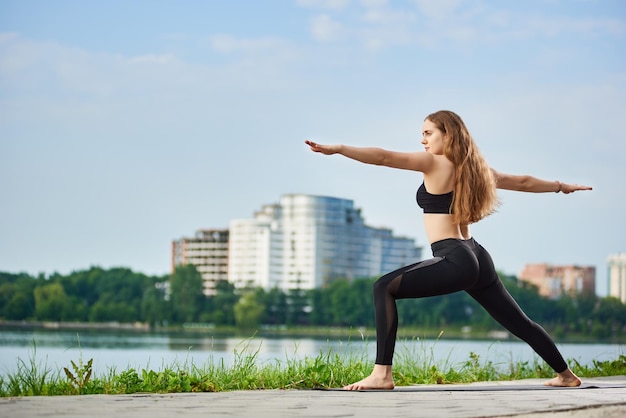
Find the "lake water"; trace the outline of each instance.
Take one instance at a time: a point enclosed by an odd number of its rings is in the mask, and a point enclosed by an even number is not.
[[[129,368],[159,370],[179,364],[200,366],[213,364],[231,366],[238,357],[256,353],[257,363],[262,365],[314,357],[329,351],[343,355],[365,356],[373,361],[375,350],[374,340],[364,341],[359,337],[350,339],[280,338],[253,338],[214,336],[196,333],[153,333],[47,330],[1,330],[0,335],[0,375],[15,373],[21,361],[28,365],[34,360],[40,370],[45,366],[54,371],[67,367],[71,369],[71,361],[77,363],[81,358],[85,362],[92,358],[95,375],[103,374],[112,369],[122,371]],[[537,358],[533,351],[524,343],[516,340],[434,340],[415,339],[398,341],[396,355],[409,355],[427,363],[441,366],[461,364],[467,360],[472,352],[502,368],[506,368],[509,364],[523,361],[534,362]],[[566,360],[574,359],[582,364],[591,365],[593,360],[614,360],[626,353],[626,346],[614,344],[557,344]]]

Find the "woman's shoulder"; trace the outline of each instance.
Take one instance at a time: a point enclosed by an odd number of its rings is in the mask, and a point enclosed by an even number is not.
[[[431,173],[441,177],[454,176],[455,170],[454,162],[453,164],[445,155],[433,155],[433,161]]]
[[[435,154],[432,168],[428,173],[424,172],[424,182],[429,192],[435,194],[444,194],[454,190],[455,174],[454,165],[444,156],[436,156]]]

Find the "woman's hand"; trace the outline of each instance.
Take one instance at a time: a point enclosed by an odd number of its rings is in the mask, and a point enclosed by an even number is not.
[[[572,193],[576,191],[588,190],[592,190],[592,188],[593,187],[576,184],[574,184],[560,183],[560,192],[567,194]]]
[[[326,145],[318,144],[314,142],[309,140],[305,140],[305,143],[310,146],[311,151],[321,153],[326,155],[330,155],[338,153],[340,151],[341,145]]]

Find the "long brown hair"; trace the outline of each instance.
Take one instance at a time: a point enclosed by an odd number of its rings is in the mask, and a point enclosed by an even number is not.
[[[499,203],[496,191],[495,181],[491,170],[475,143],[463,121],[458,115],[451,111],[440,110],[425,118],[437,126],[447,138],[444,142],[444,155],[455,165],[455,177],[454,196],[452,204],[452,212],[454,221],[461,225],[474,223],[489,215],[495,211]]]

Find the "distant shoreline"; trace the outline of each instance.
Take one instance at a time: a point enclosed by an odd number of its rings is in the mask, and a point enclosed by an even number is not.
[[[211,324],[186,324],[171,326],[159,326],[153,327],[146,323],[137,322],[131,323],[107,322],[43,321],[22,321],[0,320],[0,331],[13,329],[22,330],[31,330],[35,329],[52,331],[59,330],[101,331],[148,332],[170,332],[203,333],[240,336],[245,339],[253,336],[269,338],[282,338],[286,337],[303,338],[333,338],[366,339],[375,340],[375,330],[359,327],[332,327],[298,326],[288,327],[283,325],[273,326],[261,326],[256,329],[245,330],[234,327],[216,327]],[[495,330],[477,329],[465,326],[460,329],[451,327],[445,329],[405,328],[398,331],[398,338],[408,339],[415,338],[421,339],[492,340],[517,340],[505,330]],[[582,334],[568,334],[570,335],[554,337],[557,343],[578,343],[585,344],[604,343],[621,345],[626,344],[626,336],[621,339],[598,339]]]
[[[152,330],[149,324],[139,323],[141,322],[131,323],[107,322],[102,323],[80,322],[44,321],[20,321],[0,320],[0,329],[8,328],[27,329],[35,329],[66,330],[79,329],[102,330],[121,330],[144,331]]]

